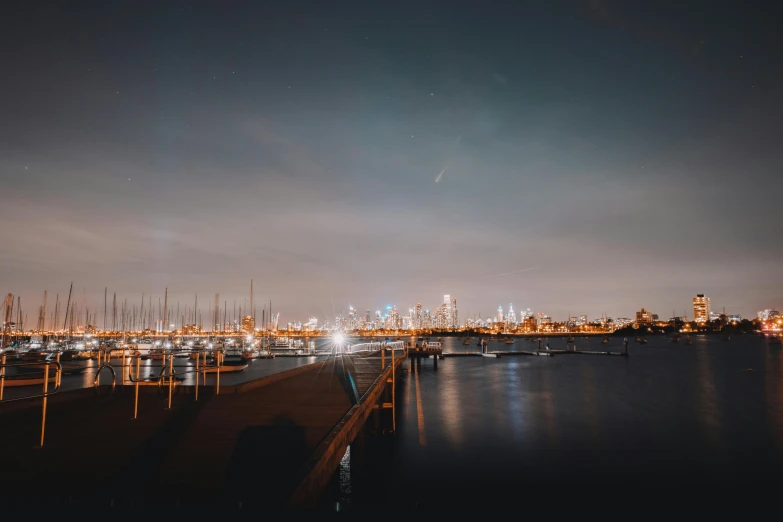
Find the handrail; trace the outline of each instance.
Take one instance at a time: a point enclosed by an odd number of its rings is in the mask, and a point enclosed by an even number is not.
[[[110,399],[115,395],[116,389],[116,373],[113,367],[110,363],[104,363],[97,369],[93,384],[97,398],[103,402],[107,402],[108,401],[101,398],[98,392],[100,380],[100,375],[101,371],[105,368],[109,369],[112,377],[111,387],[111,391],[107,397]]]
[[[196,374],[195,400],[198,401],[198,384],[199,374],[203,375],[206,384],[206,372],[216,368],[216,384],[215,393],[219,395],[220,375],[221,362],[224,356],[223,349],[205,349],[201,348],[188,350],[189,352],[198,354],[195,369],[179,372],[175,371],[173,361],[175,353],[182,353],[182,350],[164,349],[155,353],[163,356],[163,363],[159,374],[152,374],[145,378],[140,378],[140,360],[144,355],[137,351],[127,356],[131,362],[127,365],[122,364],[123,372],[123,382],[125,382],[124,368],[134,368],[133,360],[136,360],[136,376],[130,369],[128,373],[128,382],[135,385],[134,420],[138,416],[138,387],[140,382],[158,382],[158,395],[162,402],[162,385],[168,381],[168,409],[172,408],[172,400],[174,380],[179,375]],[[215,365],[206,365],[206,352],[212,352],[217,354]],[[200,354],[204,354],[204,365],[199,367]],[[168,365],[164,362],[168,356]],[[165,373],[168,368],[168,374]]]
[[[43,393],[39,395],[28,396],[5,400],[4,402],[12,402],[20,400],[25,400],[33,398],[42,398],[42,410],[41,427],[40,442],[37,448],[43,448],[46,422],[47,404],[49,395],[55,394],[60,389],[62,366],[59,360],[51,361],[43,361],[44,366],[43,379]],[[5,367],[11,367],[38,366],[43,363],[38,362],[13,364],[11,365],[6,364],[6,357],[4,354],[0,359],[0,397],[2,397],[2,389],[5,379]],[[55,369],[54,382],[54,390],[51,392],[48,391],[50,365],[54,365]]]
[[[20,363],[12,364],[0,363],[0,395],[0,404],[29,399],[45,398],[58,392],[62,380],[58,378],[62,371],[62,364],[56,361],[46,361],[44,362]],[[4,380],[12,380],[5,373],[5,369],[9,368],[29,366],[40,366],[41,364],[54,366],[55,370],[54,379],[54,389],[41,394],[18,397],[7,399],[3,399],[2,391],[4,387]],[[48,382],[49,379],[46,370],[44,370],[45,381]],[[3,361],[6,359],[4,355]]]

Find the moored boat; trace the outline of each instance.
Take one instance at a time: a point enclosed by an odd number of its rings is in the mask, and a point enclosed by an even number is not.
[[[240,355],[229,355],[222,358],[219,368],[220,373],[233,372],[241,371],[245,369],[249,366],[250,360]],[[214,359],[212,359],[206,369],[202,370],[206,373],[217,373],[218,369],[218,365]]]

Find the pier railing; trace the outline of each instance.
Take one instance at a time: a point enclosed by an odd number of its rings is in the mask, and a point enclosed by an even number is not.
[[[62,366],[59,360],[59,353],[54,361],[35,362],[7,363],[7,357],[4,353],[0,359],[0,403],[34,399],[38,398],[42,399],[42,414],[40,440],[38,447],[43,447],[45,436],[45,432],[47,408],[48,397],[57,393],[61,385],[62,371]],[[6,370],[10,368],[29,368],[40,369],[43,364],[42,381],[43,393],[17,397],[9,399],[4,399],[3,396],[6,378]],[[49,387],[49,381],[54,379],[54,387],[50,392]],[[54,373],[50,378],[50,366],[54,368]]]
[[[121,366],[122,384],[133,384],[135,389],[134,410],[133,418],[138,418],[138,407],[139,385],[158,385],[159,398],[163,396],[163,389],[167,391],[167,409],[171,409],[172,405],[174,386],[183,381],[185,375],[194,374],[194,393],[195,401],[198,401],[199,386],[199,376],[206,386],[206,373],[215,373],[215,394],[218,395],[220,391],[220,372],[226,356],[222,350],[196,349],[185,351],[171,349],[165,349],[152,355],[162,361],[159,374],[153,373],[145,377],[141,377],[141,360],[147,358],[150,354],[134,353],[123,353]],[[187,353],[188,357],[195,361],[195,365],[188,370],[175,371],[174,359],[183,354]],[[98,376],[96,376],[96,388],[98,385]],[[208,364],[210,357],[213,362]]]

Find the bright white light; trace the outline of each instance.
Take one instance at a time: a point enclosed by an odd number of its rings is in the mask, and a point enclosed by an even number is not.
[[[341,345],[344,341],[344,337],[342,333],[336,333],[333,338],[334,342],[339,345]]]
[[[252,340],[252,336],[250,335],[249,334],[246,338],[247,341],[251,341]]]

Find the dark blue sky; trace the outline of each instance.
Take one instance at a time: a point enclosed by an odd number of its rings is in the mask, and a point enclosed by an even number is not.
[[[713,307],[748,316],[763,308],[782,306],[781,253],[781,46],[773,3],[584,1],[580,2],[22,2],[4,12],[1,32],[0,137],[2,291],[20,295],[31,318],[44,292],[66,294],[71,280],[85,302],[102,305],[104,287],[133,302],[142,293],[158,297],[168,285],[170,300],[245,299],[252,277],[258,304],[271,301],[283,320],[332,317],[352,304],[358,308],[436,306],[447,293],[457,297],[462,317],[491,314],[500,305],[546,312],[559,319],[571,314],[630,316],[643,306],[662,316],[692,314],[690,300],[697,292],[711,296]]]

